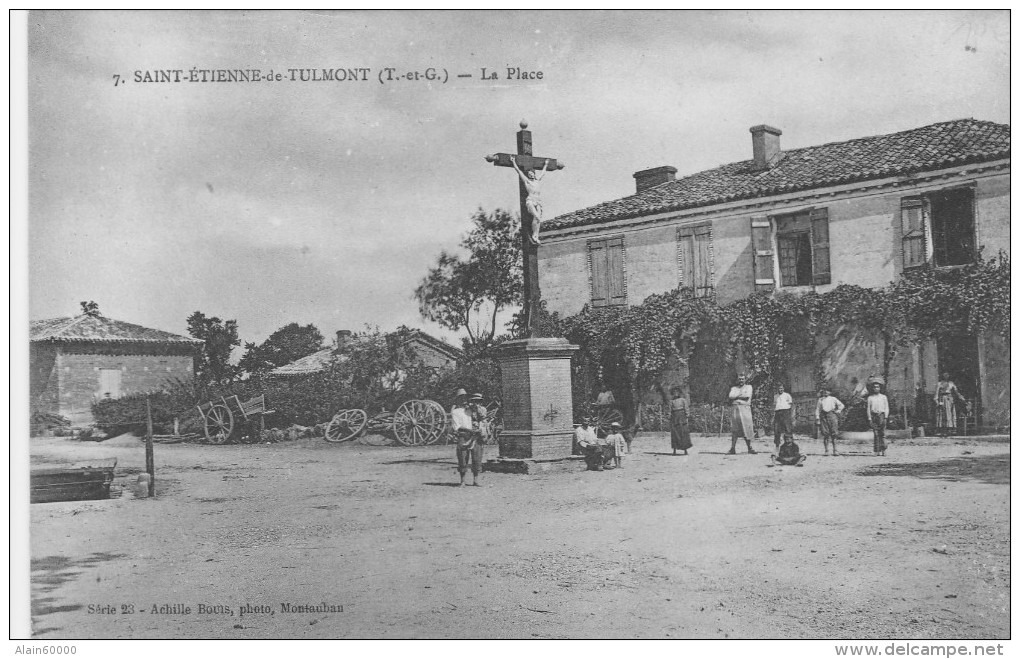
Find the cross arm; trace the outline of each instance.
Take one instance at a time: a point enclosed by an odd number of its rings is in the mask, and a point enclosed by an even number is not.
[[[523,170],[534,170],[538,171],[542,170],[545,166],[546,161],[548,161],[548,171],[562,170],[565,166],[563,162],[553,158],[546,158],[527,155],[510,154],[506,153],[498,153],[485,156],[486,161],[490,162],[499,167],[512,167],[511,157],[515,158],[518,166]]]

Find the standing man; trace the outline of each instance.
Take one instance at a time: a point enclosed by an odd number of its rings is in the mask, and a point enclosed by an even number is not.
[[[732,408],[731,427],[732,444],[728,454],[735,455],[738,438],[743,437],[747,446],[747,452],[752,455],[757,453],[752,446],[751,441],[754,436],[753,423],[750,405],[753,392],[752,386],[747,383],[746,375],[740,374],[737,381],[737,385],[731,388],[729,394],[729,400]]]
[[[869,422],[874,434],[874,441],[873,448],[876,456],[885,456],[886,446],[884,437],[889,410],[888,398],[881,391],[881,386],[877,381],[870,385],[871,392],[867,399],[867,410]]]
[[[786,392],[783,383],[777,384],[777,392],[774,399],[774,443],[777,450],[779,449],[782,437],[790,437],[792,440],[793,432],[793,401],[791,395]]]
[[[824,388],[819,391],[819,398],[816,410],[816,421],[820,426],[825,454],[829,456],[829,445],[830,439],[832,444],[832,455],[837,456],[836,443],[839,430],[839,414],[845,407],[842,402],[830,394],[828,389]]]
[[[451,410],[451,416],[452,428],[457,439],[456,454],[461,487],[465,486],[465,479],[469,464],[473,475],[473,486],[479,486],[478,479],[482,459],[481,426],[475,417],[479,406],[470,404],[465,390],[459,389],[456,394],[456,401]],[[483,410],[482,420],[484,424],[484,408],[479,408]]]

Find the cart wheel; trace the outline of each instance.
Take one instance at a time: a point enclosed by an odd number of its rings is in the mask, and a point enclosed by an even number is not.
[[[595,426],[600,433],[607,434],[610,430],[611,424],[615,422],[622,424],[623,418],[622,413],[617,409],[606,407],[598,409],[595,413]]]
[[[394,414],[393,427],[394,435],[400,443],[410,446],[422,446],[437,441],[446,429],[446,414],[442,407],[433,401],[423,400],[411,400],[402,404]]]
[[[444,408],[437,402],[430,400],[424,401],[429,404],[433,409],[433,418],[434,424],[426,444],[433,444],[437,442],[446,435],[450,425],[448,416]]]
[[[225,406],[221,404],[215,404],[206,412],[204,427],[206,436],[208,441],[213,444],[223,444],[228,441],[232,433],[234,426],[234,420],[231,411]]]
[[[324,433],[324,438],[327,442],[338,443],[354,439],[365,429],[368,419],[366,412],[359,409],[342,410],[332,418]]]

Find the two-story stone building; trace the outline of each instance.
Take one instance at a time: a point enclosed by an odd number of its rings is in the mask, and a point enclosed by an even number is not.
[[[871,287],[887,286],[907,269],[927,263],[948,269],[1009,250],[1010,126],[965,118],[901,132],[783,151],[780,130],[764,125],[751,128],[751,158],[677,179],[675,167],[665,166],[636,172],[636,194],[562,215],[545,223],[539,258],[540,282],[549,310],[568,316],[585,306],[635,305],[650,295],[683,286],[726,304],[757,291],[824,292],[842,283]],[[939,370],[949,370],[966,397],[979,402],[986,425],[1009,424],[1009,346],[999,336],[961,336],[938,344],[919,345],[898,357],[891,370],[890,392],[932,391]],[[850,390],[882,366],[882,347],[868,336],[850,331],[838,333],[820,355],[806,355],[787,376],[796,395],[810,396],[819,359],[828,380]],[[693,381],[690,394],[694,400],[720,400],[726,392],[700,391]],[[705,365],[718,371],[724,364]]]

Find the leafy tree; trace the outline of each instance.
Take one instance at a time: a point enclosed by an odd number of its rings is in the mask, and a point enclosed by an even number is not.
[[[224,321],[217,317],[209,317],[197,310],[187,318],[188,330],[191,336],[204,342],[196,369],[196,378],[201,385],[230,382],[240,370],[229,363],[233,348],[240,345],[236,320]]]
[[[83,314],[93,317],[101,317],[98,304],[94,301],[81,301],[80,303],[82,310]]]
[[[277,330],[259,345],[249,342],[245,343],[245,352],[238,364],[239,368],[248,373],[256,379],[260,379],[271,370],[316,352],[323,348],[324,338],[319,330],[312,324],[301,326],[296,323],[291,323]]]
[[[499,311],[523,301],[523,287],[522,252],[520,247],[517,217],[499,208],[490,214],[480,209],[471,216],[472,227],[461,242],[460,247],[467,253],[467,257],[442,251],[435,266],[431,268],[414,293],[421,315],[426,319],[453,330],[465,330],[468,335],[468,343],[474,345],[491,342],[496,332]]]

